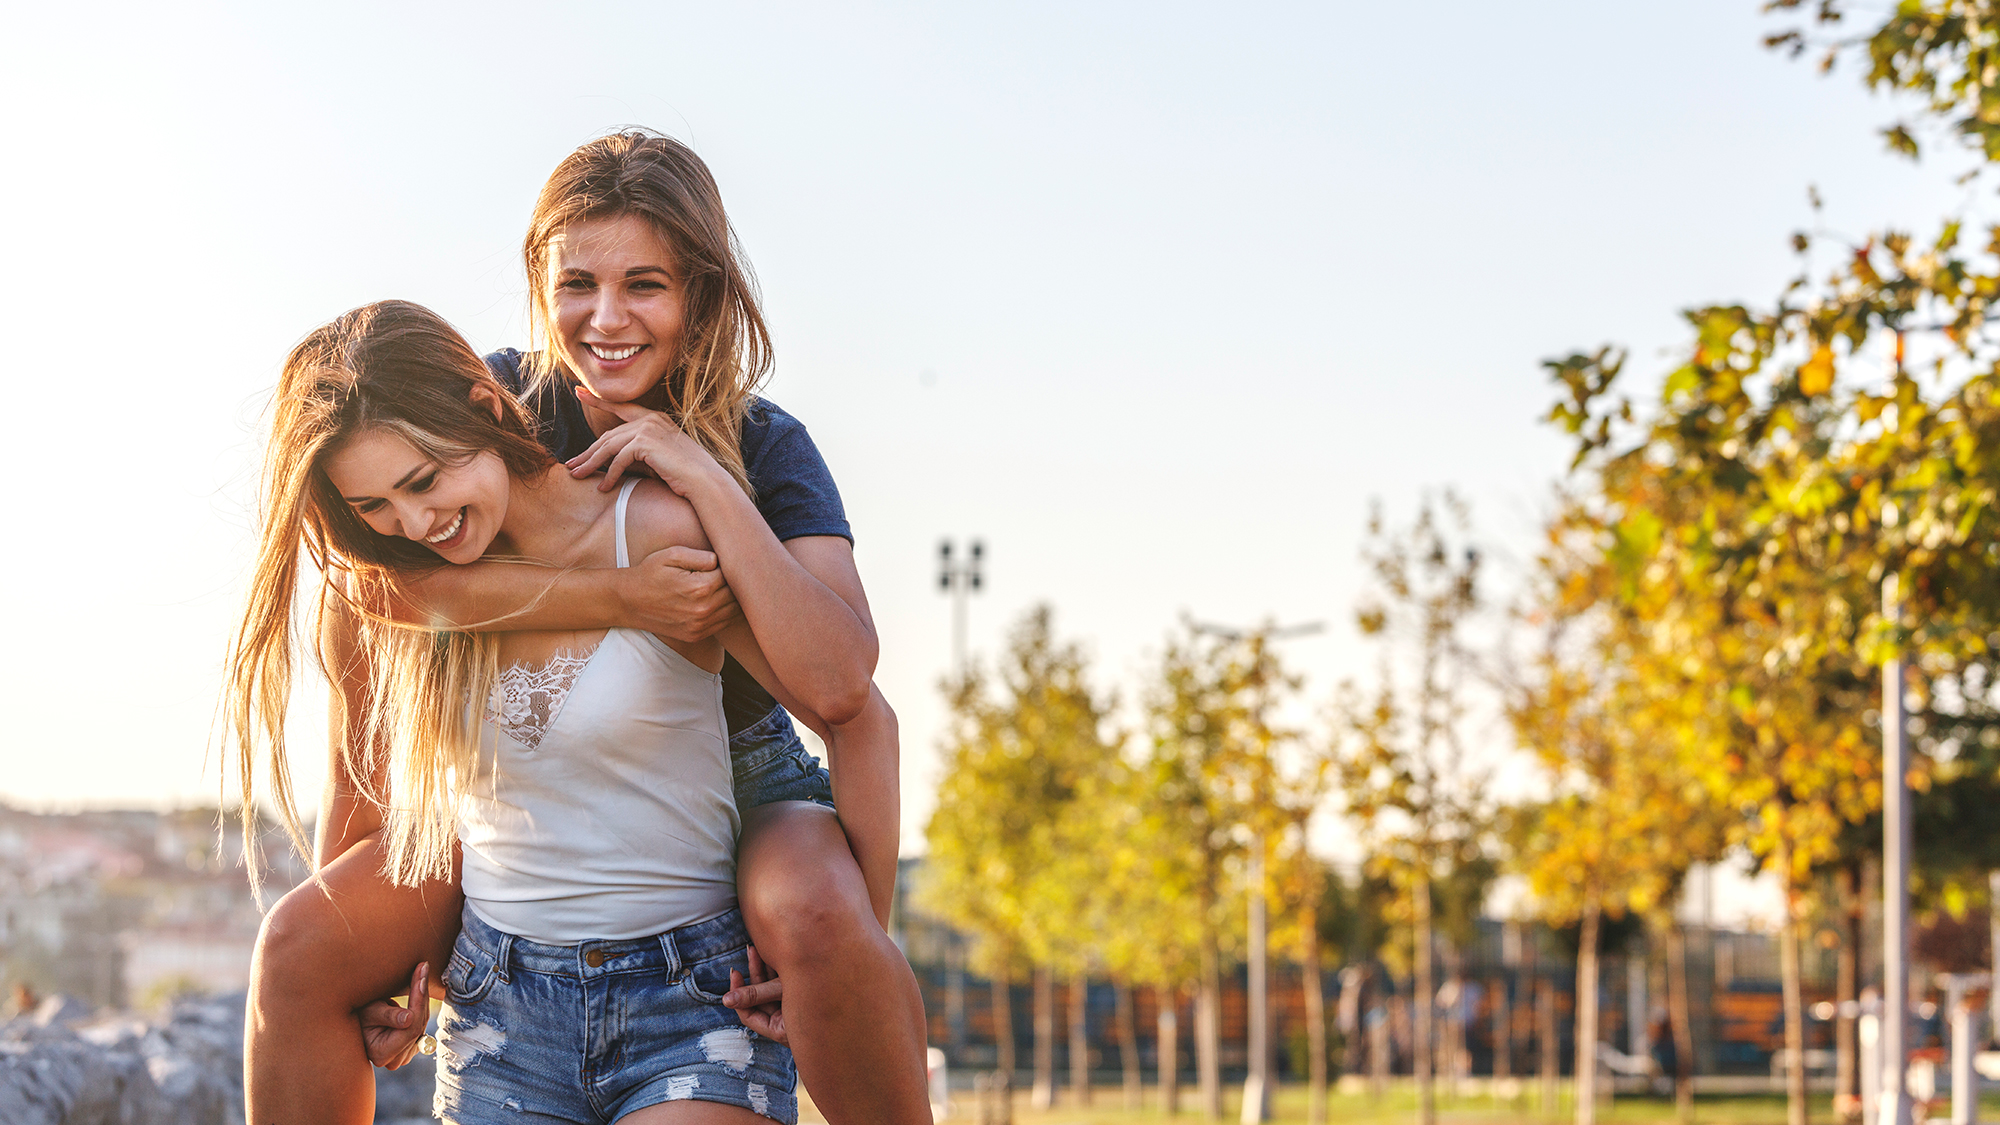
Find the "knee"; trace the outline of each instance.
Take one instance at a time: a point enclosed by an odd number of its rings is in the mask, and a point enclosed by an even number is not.
[[[333,921],[333,908],[324,889],[309,879],[285,894],[263,918],[256,943],[255,963],[260,974],[288,974],[312,969],[321,955],[326,929]]]
[[[796,964],[804,960],[842,956],[843,951],[881,934],[852,858],[842,855],[820,861],[790,866],[781,870],[762,869],[755,880],[738,889],[746,923],[760,951],[776,965]]]

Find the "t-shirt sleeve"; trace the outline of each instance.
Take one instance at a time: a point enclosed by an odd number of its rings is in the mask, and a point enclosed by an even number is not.
[[[758,509],[779,541],[811,536],[838,536],[853,543],[853,535],[831,472],[803,424],[777,406],[759,400],[746,415],[743,428],[743,450]]]

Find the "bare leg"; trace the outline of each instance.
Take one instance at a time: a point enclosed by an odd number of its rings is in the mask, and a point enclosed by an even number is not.
[[[368,1125],[374,1114],[374,1070],[364,1052],[356,1008],[407,988],[412,966],[428,959],[433,983],[440,981],[458,931],[461,897],[456,882],[397,888],[380,875],[381,857],[377,837],[370,835],[323,869],[324,887],[309,881],[287,894],[266,916],[255,951],[246,1015],[245,1064],[246,1121],[252,1125]]]
[[[800,1077],[829,1122],[926,1124],[931,1121],[926,1074],[926,1027],[921,995],[907,961],[876,920],[866,886],[833,811],[808,802],[780,802],[747,810],[739,848],[738,891],[755,948],[784,981],[783,1013]]]

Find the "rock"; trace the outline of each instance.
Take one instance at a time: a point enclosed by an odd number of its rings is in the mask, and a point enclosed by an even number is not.
[[[52,997],[30,1014],[0,1025],[0,1123],[7,1125],[243,1125],[242,1062],[243,993],[175,1002],[164,1021],[153,1023],[131,1018],[110,1018],[77,1028],[69,1008],[50,1006],[65,998]],[[377,1071],[377,1122],[430,1122],[435,1080],[435,1059],[422,1055],[396,1072]]]
[[[243,996],[178,1002],[164,1022],[152,1025],[125,1018],[76,1029],[58,1008],[51,1019],[43,1018],[56,998],[44,1003],[32,1017],[17,1019],[0,1028],[0,1121],[22,1125],[242,1125],[241,1028]]]
[[[73,1026],[89,1019],[94,1012],[89,1004],[65,994],[54,994],[41,1001],[27,1017],[40,1026]]]

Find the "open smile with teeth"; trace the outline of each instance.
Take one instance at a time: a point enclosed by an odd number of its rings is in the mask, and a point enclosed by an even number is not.
[[[447,527],[432,536],[425,537],[424,542],[435,545],[446,541],[454,537],[463,526],[465,515],[465,509],[461,508]]]
[[[630,345],[613,347],[591,343],[585,345],[595,357],[603,361],[618,361],[630,358],[638,353],[644,345]]]

